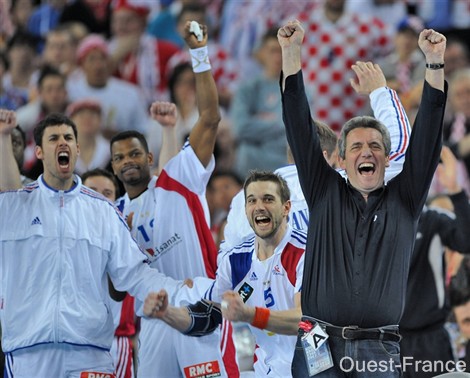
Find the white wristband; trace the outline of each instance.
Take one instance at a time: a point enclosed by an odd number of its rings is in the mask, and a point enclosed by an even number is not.
[[[209,59],[207,46],[204,46],[199,48],[193,49],[189,49],[189,50],[191,57],[192,65],[194,74],[195,73],[199,73],[211,70],[211,65]]]

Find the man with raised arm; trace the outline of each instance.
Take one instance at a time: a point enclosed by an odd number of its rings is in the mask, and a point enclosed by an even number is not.
[[[317,372],[319,377],[342,377],[348,372],[356,372],[369,362],[381,367],[381,376],[400,377],[398,326],[403,310],[409,266],[418,222],[434,172],[438,163],[442,144],[442,122],[445,105],[444,61],[445,37],[432,30],[421,31],[419,45],[426,57],[427,67],[422,102],[415,122],[402,172],[384,186],[385,169],[389,164],[391,148],[390,136],[385,126],[371,117],[354,117],[343,126],[339,142],[339,165],[347,172],[347,181],[325,162],[310,114],[301,71],[301,49],[304,31],[299,21],[293,21],[279,29],[278,38],[283,54],[283,76],[281,80],[283,103],[283,116],[288,138],[298,170],[300,183],[312,217],[309,223],[302,291],[303,324],[299,331],[298,341],[292,367],[293,377],[306,377]],[[313,343],[317,324],[328,336],[320,345]],[[368,70],[374,63],[357,62],[352,68],[356,71]],[[326,370],[316,369],[321,364]]]

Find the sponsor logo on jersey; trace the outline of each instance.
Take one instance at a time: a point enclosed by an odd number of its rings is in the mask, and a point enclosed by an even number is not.
[[[185,378],[205,378],[220,377],[221,373],[218,361],[214,360],[216,361],[212,361],[199,364],[186,367],[184,369]]]
[[[31,225],[42,225],[42,223],[39,218],[40,217],[36,217],[32,220]]]
[[[273,275],[284,275],[282,271],[281,273],[281,270],[278,265],[276,265],[274,266],[272,271]]]
[[[154,248],[147,248],[146,250],[151,257],[152,262],[170,250],[175,246],[183,241],[182,237],[177,233],[173,233],[175,234],[172,236],[167,240],[159,246]]]
[[[81,378],[115,378],[115,375],[112,373],[91,372],[90,372],[81,372],[80,377]]]
[[[253,281],[259,280],[258,279],[258,278],[256,274],[254,273],[256,272],[252,272],[251,277],[250,275],[250,280]]]
[[[248,283],[244,282],[243,284],[238,291],[238,292],[244,303],[246,303],[246,302],[252,294],[254,290]]]

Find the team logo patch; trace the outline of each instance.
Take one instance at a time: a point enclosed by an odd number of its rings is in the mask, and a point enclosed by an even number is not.
[[[243,284],[238,291],[238,292],[244,303],[246,303],[246,302],[252,294],[254,290],[248,283],[244,282]]]
[[[256,274],[254,273],[256,272],[252,272],[251,277],[250,275],[250,280],[253,281],[258,280],[258,278]]]
[[[94,372],[81,372],[80,377],[81,378],[115,378],[115,375],[112,373]]]
[[[275,265],[272,272],[274,276],[275,275],[283,275],[283,272],[282,274],[281,270],[278,265]]]
[[[185,378],[207,378],[220,377],[221,373],[218,361],[214,360],[216,361],[212,361],[194,365],[186,367],[184,369]]]

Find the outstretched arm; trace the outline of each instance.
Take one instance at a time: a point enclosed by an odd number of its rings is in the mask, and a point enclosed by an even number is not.
[[[0,109],[0,185],[0,191],[4,191],[20,189],[22,187],[20,174],[17,162],[14,157],[12,145],[11,134],[12,130],[16,127],[16,112],[4,109]]]
[[[299,21],[295,20],[289,22],[278,30],[278,40],[282,50],[282,68],[283,74],[282,91],[285,87],[285,78],[298,72],[301,68],[301,47],[304,37],[305,32]]]
[[[213,332],[222,322],[222,315],[219,308],[214,303],[203,300],[186,307],[176,307],[169,304],[168,293],[163,289],[156,293],[150,293],[145,300],[143,309],[144,315],[148,317],[161,319],[170,326],[183,333],[190,336],[202,336]]]
[[[212,156],[215,144],[217,131],[221,116],[219,108],[218,95],[214,79],[212,75],[207,49],[207,39],[208,41],[207,28],[204,24],[200,26],[204,37],[199,41],[195,34],[190,31],[192,23],[188,21],[185,26],[184,37],[186,42],[190,49],[196,81],[196,94],[199,117],[189,136],[189,142],[200,161],[206,167],[209,163]]]
[[[443,34],[438,33],[431,29],[425,29],[420,33],[418,42],[419,46],[424,54],[426,59],[427,68],[426,70],[425,79],[429,84],[432,87],[439,90],[444,91],[444,71],[443,67],[444,61],[444,55],[446,47],[446,39]],[[438,65],[442,63],[442,68],[438,69],[428,67],[431,65]]]

